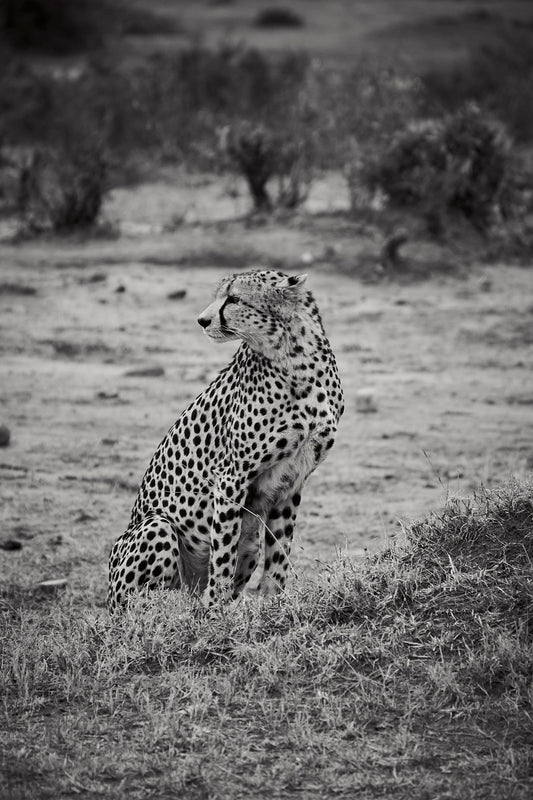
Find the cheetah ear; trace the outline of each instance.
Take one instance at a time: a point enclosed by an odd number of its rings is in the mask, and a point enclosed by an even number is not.
[[[304,273],[296,275],[284,277],[277,285],[278,289],[286,290],[287,289],[291,290],[301,288],[305,283],[307,279],[308,275]]]

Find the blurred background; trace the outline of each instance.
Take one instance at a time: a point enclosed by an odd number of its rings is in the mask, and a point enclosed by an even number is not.
[[[122,229],[144,231],[198,218],[217,219],[276,209],[345,210],[357,216],[387,214],[398,208],[434,237],[465,221],[476,230],[497,232],[499,248],[530,255],[530,232],[524,220],[531,207],[531,155],[533,139],[533,6],[526,0],[294,0],[285,3],[233,0],[0,0],[0,215],[10,223],[5,230],[25,235],[46,229],[64,230],[101,223],[103,207]],[[199,202],[191,173],[232,176],[222,197],[202,183]],[[111,192],[158,179],[168,186],[159,196]],[[186,196],[176,195],[178,180]]]

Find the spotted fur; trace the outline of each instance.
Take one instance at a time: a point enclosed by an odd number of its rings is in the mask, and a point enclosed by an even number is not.
[[[237,596],[247,585],[253,573],[257,589],[269,593],[285,587],[292,539],[303,484],[331,448],[343,409],[342,394],[336,364],[312,295],[304,289],[306,275],[290,276],[262,269],[229,276],[220,283],[214,299],[197,320],[212,341],[242,340],[232,360],[204,392],[190,404],[160,443],[143,477],[126,532],[114,544],[110,557],[108,602],[111,613],[126,602],[128,593],[158,586],[170,588],[185,586],[199,594],[206,608]]]

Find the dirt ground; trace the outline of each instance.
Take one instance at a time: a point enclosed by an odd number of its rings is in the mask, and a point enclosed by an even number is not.
[[[222,275],[258,263],[307,272],[340,366],[347,409],[331,456],[311,478],[304,493],[294,549],[294,565],[297,573],[330,563],[339,550],[356,557],[385,546],[400,530],[399,520],[415,519],[440,506],[448,494],[465,494],[523,472],[533,467],[533,307],[531,270],[507,266],[460,265],[459,274],[443,271],[426,280],[360,280],[372,241],[334,215],[260,224],[237,220],[205,224],[183,223],[173,232],[87,241],[42,241],[0,245],[0,423],[8,426],[12,440],[0,452],[1,542],[16,540],[22,549],[0,550],[0,569],[4,579],[26,587],[46,578],[68,578],[70,590],[96,604],[104,602],[108,549],[126,524],[140,478],[157,443],[187,403],[198,394],[229,360],[235,344],[217,346],[204,337],[196,320]],[[359,408],[369,398],[372,411]],[[412,245],[413,256],[424,252]]]

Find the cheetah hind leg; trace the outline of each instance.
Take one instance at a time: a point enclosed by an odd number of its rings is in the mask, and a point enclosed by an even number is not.
[[[234,584],[234,598],[244,590],[248,593],[256,594],[263,570],[262,566],[264,559],[264,540],[265,524],[260,515],[246,510],[243,516],[237,556],[237,561]]]
[[[130,594],[156,588],[179,588],[186,581],[186,570],[181,553],[181,547],[177,531],[172,523],[165,517],[158,515],[149,515],[136,525],[128,529],[115,543],[111,551],[109,562],[109,584],[107,600],[110,613],[114,613],[125,605]]]

